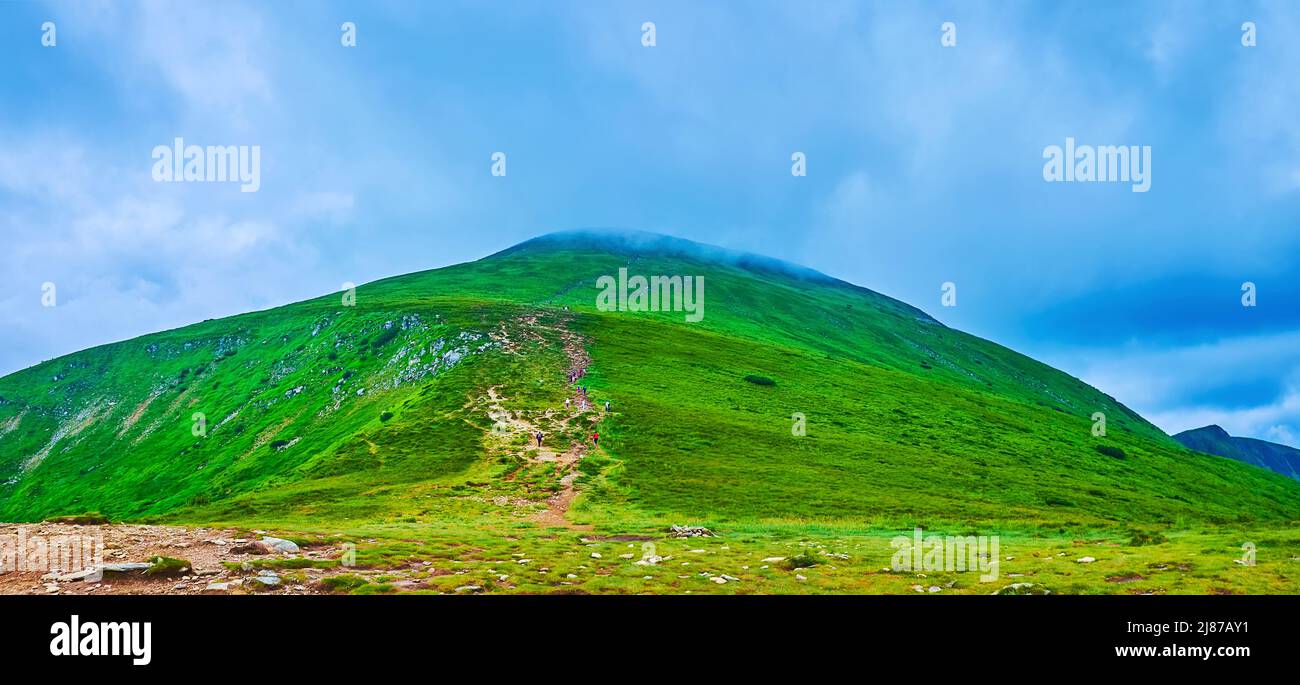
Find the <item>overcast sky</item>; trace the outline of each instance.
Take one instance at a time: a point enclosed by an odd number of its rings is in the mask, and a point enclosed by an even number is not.
[[[313,2],[4,3],[0,16],[0,374],[100,343],[311,297],[357,282],[475,259],[543,232],[597,226],[656,231],[795,261],[917,305],[943,321],[1054,364],[1119,398],[1170,432],[1216,422],[1232,433],[1300,445],[1300,32],[1300,4],[1284,3],[684,2],[327,3]],[[155,183],[151,152],[177,137],[197,145],[260,145],[261,188],[243,194],[236,183]],[[1151,146],[1151,190],[1136,194],[1127,183],[1046,183],[1043,150],[1069,137],[1081,144]],[[943,282],[957,284],[957,307],[939,306]],[[507,152],[507,177],[493,178],[490,155]],[[1258,286],[1258,306],[1240,305],[1246,280]],[[795,151],[807,155],[807,177],[789,173]],[[356,23],[356,47],[340,45],[344,21]],[[941,24],[955,23],[957,46],[941,46]],[[46,281],[57,285],[57,307],[41,306]],[[56,22],[56,46],[41,45],[45,21]],[[1255,22],[1257,46],[1241,45],[1245,21]],[[655,22],[655,47],[641,45],[646,21]]]

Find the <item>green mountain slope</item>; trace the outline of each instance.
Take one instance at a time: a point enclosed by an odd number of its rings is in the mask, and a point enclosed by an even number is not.
[[[1181,432],[1172,437],[1177,441],[1190,449],[1205,453],[1232,459],[1270,470],[1294,479],[1300,479],[1300,450],[1286,446],[1262,440],[1231,436],[1216,424],[1204,427]]]
[[[28,520],[95,509],[118,518],[212,521],[290,520],[314,523],[425,519],[524,522],[565,488],[562,469],[528,451],[522,425],[544,427],[550,449],[571,452],[599,430],[601,444],[577,464],[577,498],[566,518],[603,527],[650,521],[848,521],[884,525],[972,521],[1097,524],[1288,521],[1300,516],[1300,485],[1277,474],[1187,450],[1113,399],[1076,379],[1001,346],[943,326],[920,310],[868,290],[788,265],[657,236],[574,233],[545,236],[475,262],[382,280],[357,288],[355,306],[344,306],[340,293],[82,351],[0,378],[0,520]],[[598,312],[596,280],[622,267],[632,274],[704,276],[705,316],[692,324],[679,312]],[[570,391],[565,374],[582,357],[592,402],[611,401],[611,412],[559,417]],[[1094,412],[1106,414],[1107,436],[1092,435]],[[791,434],[796,412],[806,417],[806,437]],[[745,376],[770,377],[772,386],[747,382]]]

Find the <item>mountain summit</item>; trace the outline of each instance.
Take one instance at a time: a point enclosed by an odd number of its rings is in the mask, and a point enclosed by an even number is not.
[[[0,520],[26,520],[96,510],[115,518],[191,521],[290,521],[312,526],[432,520],[467,526],[590,525],[619,530],[683,521],[853,521],[908,527],[921,522],[1011,521],[1071,525],[1204,521],[1293,520],[1300,516],[1300,485],[1236,461],[1190,452],[1113,398],[1060,371],[996,344],[946,327],[915,307],[803,267],[662,236],[581,232],[542,236],[477,261],[373,282],[355,290],[88,349],[0,378]],[[671,307],[599,308],[600,280],[622,272],[671,293],[674,277],[704,279],[705,316],[692,323]]]

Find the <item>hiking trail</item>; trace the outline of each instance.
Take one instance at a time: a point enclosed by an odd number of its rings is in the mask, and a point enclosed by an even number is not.
[[[575,483],[579,475],[578,464],[594,448],[589,442],[591,433],[597,431],[604,414],[600,406],[577,389],[591,362],[581,336],[567,329],[562,322],[553,328],[560,337],[568,363],[565,370],[570,406],[561,405],[530,417],[524,411],[513,411],[507,407],[509,399],[500,394],[501,384],[487,388],[486,409],[493,426],[491,433],[497,442],[517,454],[516,442],[521,435],[526,438],[521,456],[529,463],[553,465],[559,489],[546,500],[546,508],[531,516],[531,520],[545,527],[563,527],[586,530],[591,527],[572,523],[567,518],[567,513],[578,493]],[[578,437],[563,451],[557,450],[546,441],[557,439],[576,421],[581,423]],[[523,322],[534,328],[546,327],[533,316],[523,318]],[[540,430],[543,434],[543,445],[536,445],[535,434]]]

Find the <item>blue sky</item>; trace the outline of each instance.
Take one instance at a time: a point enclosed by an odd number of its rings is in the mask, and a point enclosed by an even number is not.
[[[0,22],[0,374],[89,346],[211,318],[295,301],[357,282],[474,259],[546,231],[601,226],[657,231],[792,260],[915,304],[947,323],[1040,358],[1101,387],[1171,432],[1214,422],[1237,434],[1300,445],[1300,49],[1300,8],[1293,3],[788,2],[775,2],[2,3]],[[153,182],[151,150],[179,136],[199,145],[261,145],[261,190],[242,194],[234,184]],[[1044,183],[1042,150],[1069,137],[1091,145],[1151,145],[1152,189],[1134,194],[1126,184]],[[488,173],[495,150],[509,155],[505,179]],[[957,307],[939,306],[943,282],[958,284]],[[792,152],[807,153],[808,176],[790,176]],[[1257,283],[1258,307],[1241,307],[1240,286]],[[357,24],[357,47],[339,44],[343,21]],[[940,46],[940,24],[956,23],[957,46]],[[58,307],[40,306],[44,282],[58,286]],[[1241,46],[1243,21],[1256,22],[1258,45]],[[57,46],[40,45],[45,20],[57,23]],[[656,47],[640,44],[645,21],[656,23]]]

